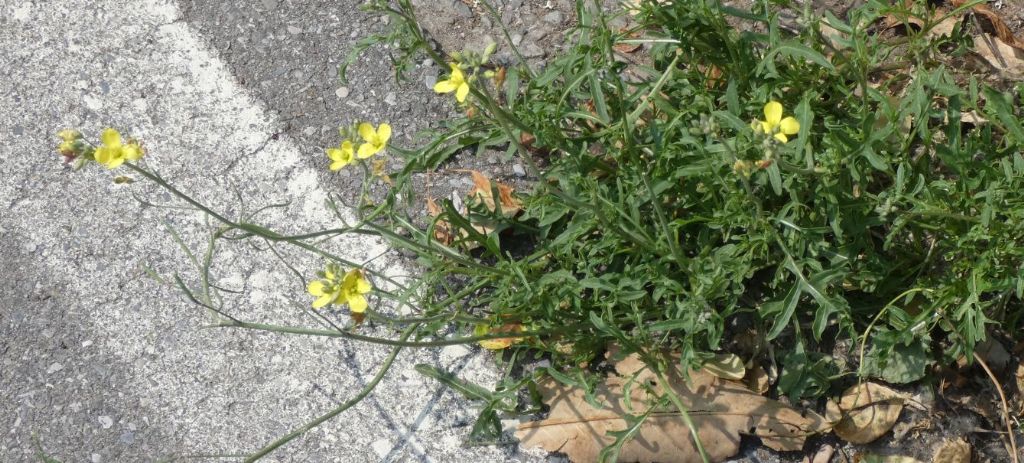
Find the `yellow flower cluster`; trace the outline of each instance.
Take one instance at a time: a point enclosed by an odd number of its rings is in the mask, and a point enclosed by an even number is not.
[[[126,161],[136,161],[143,157],[144,151],[140,143],[134,139],[123,140],[120,133],[112,128],[105,128],[100,135],[101,145],[94,148],[87,143],[79,131],[67,129],[59,131],[56,135],[62,140],[56,150],[65,157],[66,163],[81,156],[79,162],[94,160],[110,169],[117,168]]]
[[[352,141],[344,139],[338,147],[327,149],[326,154],[331,161],[330,170],[337,171],[358,159],[366,159],[385,149],[390,138],[392,130],[390,125],[386,123],[380,124],[376,129],[369,123],[364,122],[358,125],[357,132],[364,142],[356,149]]]
[[[328,264],[325,270],[319,273],[320,279],[311,282],[307,287],[307,291],[317,298],[311,305],[315,308],[321,308],[330,304],[342,305],[347,304],[353,313],[363,313],[369,305],[364,295],[372,291],[372,286],[366,278],[360,269],[353,269],[343,274],[339,266],[333,264]]]

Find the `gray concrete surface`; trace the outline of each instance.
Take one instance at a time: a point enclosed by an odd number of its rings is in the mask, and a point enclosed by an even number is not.
[[[138,206],[129,190],[160,204],[173,201],[149,184],[115,185],[112,174],[97,166],[71,173],[53,151],[56,130],[75,126],[92,136],[111,125],[146,140],[148,164],[183,189],[228,214],[240,213],[231,190],[237,186],[254,206],[291,198],[290,208],[265,215],[263,223],[293,232],[328,224],[322,201],[328,189],[345,189],[355,178],[327,173],[321,147],[333,142],[334,127],[355,118],[393,123],[399,144],[448,107],[419,84],[397,87],[380,50],[353,68],[354,81],[339,93],[333,67],[357,38],[380,23],[356,11],[357,2],[295,2],[273,0],[251,1],[249,18],[212,14],[219,2],[183,5],[168,0],[3,0],[0,11],[0,239],[0,462],[34,461],[34,438],[50,455],[68,462],[123,462],[167,460],[233,461],[212,456],[248,453],[351,396],[371,376],[386,350],[343,342],[218,329],[200,330],[210,317],[187,303],[175,289],[146,276],[141,267],[149,266],[165,277],[175,272],[195,275],[161,224],[172,223],[194,249],[201,245],[209,229],[196,212]],[[474,414],[469,403],[419,376],[411,367],[421,361],[460,371],[465,377],[485,384],[496,379],[487,354],[460,346],[436,351],[406,351],[379,389],[360,405],[272,455],[269,461],[535,461],[545,456],[508,447],[460,448]],[[227,304],[247,320],[316,324],[289,302],[308,302],[285,268],[245,244],[225,247],[213,269],[222,287],[246,291]],[[379,242],[347,239],[331,244],[338,252],[358,260],[377,257],[372,264],[397,275],[411,272]],[[255,56],[251,75],[226,65],[224,56]],[[295,263],[312,273],[320,262],[289,252]],[[279,63],[259,59],[258,47],[283,60]],[[303,117],[302,108],[318,107],[316,117]]]

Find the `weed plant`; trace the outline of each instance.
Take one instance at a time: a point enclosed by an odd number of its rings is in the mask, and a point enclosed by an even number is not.
[[[824,396],[838,379],[874,377],[901,384],[921,379],[929,365],[967,358],[994,328],[1017,332],[1024,289],[1024,162],[1017,87],[987,84],[946,64],[971,52],[960,28],[941,36],[931,33],[938,20],[923,2],[896,6],[873,0],[841,19],[802,12],[793,28],[782,28],[775,3],[740,12],[709,0],[641,3],[616,13],[579,0],[569,47],[541,68],[528,66],[509,41],[506,62],[495,59],[493,47],[482,51],[439,50],[418,22],[410,0],[373,0],[365,8],[392,16],[392,30],[360,41],[349,60],[376,43],[399,43],[398,74],[423,53],[439,63],[451,63],[436,90],[461,108],[461,113],[417,148],[386,147],[383,126],[342,130],[345,143],[328,153],[334,168],[364,168],[364,187],[385,178],[362,154],[401,156],[404,168],[387,174],[391,189],[384,199],[357,205],[360,222],[289,237],[256,224],[251,215],[231,219],[207,208],[128,157],[127,168],[158,183],[220,222],[205,259],[198,259],[199,287],[178,283],[192,301],[218,314],[218,325],[388,344],[396,347],[376,378],[351,401],[253,455],[256,459],[357,402],[378,383],[399,349],[475,342],[496,350],[505,374],[493,390],[469,384],[426,365],[418,369],[485,403],[471,440],[491,443],[501,439],[499,415],[536,411],[535,381],[546,376],[587,390],[603,377],[599,369],[608,346],[640,355],[654,371],[694,367],[726,352],[778,375],[777,392],[795,399]],[[294,246],[321,255],[330,266],[309,289],[319,305],[349,305],[353,322],[327,329],[258,324],[240,320],[220,301],[209,264],[215,241],[226,238],[260,240]],[[499,150],[527,165],[533,188],[514,196],[502,185],[488,182],[463,204],[438,200],[433,217],[412,214],[428,201],[417,187],[416,175],[444,166],[454,152]],[[377,235],[415,253],[423,274],[410,285],[321,250],[317,240],[349,233]],[[884,36],[876,25],[884,17],[925,21],[902,37]],[[66,134],[66,155],[84,160],[102,157],[78,137]],[[380,339],[359,333],[361,320],[395,326],[396,338]],[[396,317],[391,310],[404,304],[417,313],[411,317]],[[521,369],[536,359],[547,359],[542,368]],[[370,149],[355,146],[361,137]]]

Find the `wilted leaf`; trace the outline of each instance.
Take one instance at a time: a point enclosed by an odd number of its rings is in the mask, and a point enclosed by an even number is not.
[[[1018,406],[1020,410],[1024,410],[1024,361],[1018,364],[1015,374],[1015,378],[1017,387],[1018,395]]]
[[[479,324],[474,327],[474,336],[480,336],[492,333],[517,333],[522,331],[522,325],[517,323],[508,323],[498,327],[491,329],[487,324]],[[478,342],[481,347],[490,350],[501,350],[510,346],[520,338],[513,337],[507,338],[499,338],[483,340]]]
[[[860,463],[924,463],[912,457],[897,455],[888,455],[866,454],[857,454],[854,460]]]
[[[516,435],[526,447],[540,446],[547,450],[566,453],[573,462],[596,462],[601,449],[614,442],[614,437],[608,433],[626,430],[628,423],[624,416],[650,413],[632,439],[624,443],[619,454],[619,461],[693,462],[700,460],[689,430],[676,410],[670,406],[654,405],[666,389],[634,354],[615,364],[617,374],[610,375],[605,383],[596,386],[593,396],[604,408],[596,408],[588,403],[583,390],[549,380],[537,385],[551,409],[548,418],[519,425]],[[689,382],[674,374],[667,386],[678,395],[687,409],[702,443],[711,461],[722,461],[738,452],[741,433],[750,433],[761,438],[765,445],[780,451],[800,450],[807,436],[827,430],[827,422],[812,412],[800,412],[779,402],[762,397],[737,383],[720,379],[702,370],[691,372]],[[631,377],[633,381],[626,394],[626,385]]]
[[[1019,49],[1024,50],[1024,42],[1017,39],[1007,25],[997,13],[992,11],[985,3],[976,4],[971,7],[973,12],[984,18],[991,26],[994,31],[997,38],[1008,45]],[[967,3],[967,0],[954,0],[950,3],[957,8]]]
[[[964,438],[954,438],[952,439],[947,439],[938,446],[932,459],[933,463],[971,463],[971,446]]]
[[[817,452],[813,456],[808,456],[804,458],[803,463],[830,463],[832,457],[834,453],[835,449],[832,445],[826,444],[819,448]]]
[[[901,395],[888,387],[873,383],[864,383],[852,387],[843,393],[839,402],[829,401],[826,416],[834,425],[836,435],[849,442],[856,444],[865,444],[875,440],[890,430],[898,419],[903,407],[903,399]]]
[[[754,368],[747,370],[747,373],[745,383],[749,389],[762,395],[768,392],[771,384],[771,380],[765,369],[760,366],[755,366]]]
[[[467,196],[472,204],[483,204],[489,211],[494,212],[500,206],[502,215],[506,217],[512,217],[518,214],[522,209],[522,202],[512,196],[514,190],[509,186],[498,182],[494,182],[480,172],[475,170],[470,170],[474,185]],[[499,194],[497,205],[493,196],[492,182]]]
[[[717,377],[737,381],[742,380],[745,376],[746,371],[743,362],[738,355],[730,354],[720,354],[709,360],[703,364],[703,369]]]

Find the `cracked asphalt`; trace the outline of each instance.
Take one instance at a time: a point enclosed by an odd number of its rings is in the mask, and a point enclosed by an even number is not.
[[[424,82],[439,72],[432,63],[422,63],[407,84],[396,84],[384,49],[374,49],[352,67],[352,80],[342,88],[335,68],[357,39],[380,28],[383,20],[360,13],[357,1],[6,0],[0,3],[0,124],[0,287],[0,462],[37,461],[37,449],[65,462],[234,461],[348,399],[370,378],[388,351],[350,342],[221,329],[202,329],[212,318],[189,303],[169,282],[176,272],[195,283],[195,271],[168,231],[174,229],[194,252],[200,252],[212,227],[195,211],[164,207],[181,205],[150,183],[114,184],[114,173],[94,165],[73,173],[54,151],[56,130],[77,127],[94,140],[101,128],[112,126],[145,140],[147,164],[184,191],[230,216],[290,198],[290,206],[260,215],[265,225],[287,232],[311,229],[331,223],[323,202],[328,192],[345,192],[357,183],[355,176],[328,173],[322,148],[336,143],[336,127],[352,120],[388,121],[396,128],[395,143],[408,144],[412,135],[453,110],[447,101],[433,96]],[[414,372],[415,363],[431,363],[486,385],[498,377],[486,353],[458,346],[437,350],[405,351],[378,389],[364,402],[271,455],[267,461],[543,461],[547,457],[508,446],[462,448],[475,414],[470,403]],[[235,244],[222,246],[213,266],[218,285],[236,291],[226,302],[235,314],[251,321],[313,324],[294,304],[306,304],[300,283],[261,249]],[[332,251],[396,275],[411,274],[399,256],[379,242],[363,239],[341,239],[330,244]],[[292,264],[311,273],[322,263],[282,248]],[[133,194],[153,205],[139,205]]]

